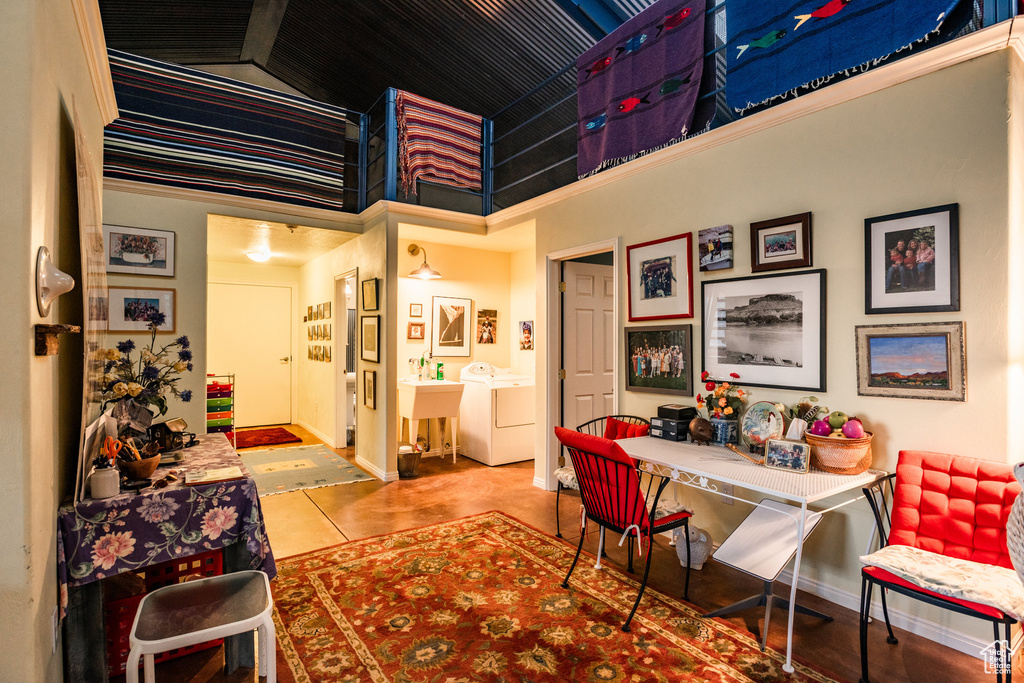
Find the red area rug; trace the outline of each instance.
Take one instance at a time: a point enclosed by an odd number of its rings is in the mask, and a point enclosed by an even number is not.
[[[616,681],[809,682],[834,680],[798,662],[793,675],[783,673],[784,655],[775,651],[760,652],[756,639],[720,620],[704,619],[687,604],[648,588],[628,634],[619,630],[636,596],[637,581],[615,569],[595,570],[582,556],[567,590],[560,586],[576,548],[496,511],[467,518],[350,543],[278,561],[278,577],[273,583],[277,637],[278,681],[407,683],[414,681]]]
[[[278,427],[264,428],[241,431],[236,431],[235,436],[235,445],[236,449],[273,445],[296,442],[300,442],[303,440],[286,429]]]

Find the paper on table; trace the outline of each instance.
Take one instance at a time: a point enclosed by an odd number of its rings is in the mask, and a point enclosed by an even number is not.
[[[214,483],[242,478],[243,474],[239,466],[228,467],[189,471],[185,475],[185,484],[189,486]]]

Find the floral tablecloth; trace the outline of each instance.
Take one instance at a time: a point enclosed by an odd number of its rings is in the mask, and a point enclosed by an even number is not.
[[[58,515],[58,570],[61,616],[66,614],[69,586],[82,585],[124,572],[138,570],[151,565],[243,542],[251,555],[250,568],[263,570],[273,579],[276,575],[276,565],[267,535],[255,484],[224,434],[209,434],[200,438],[198,445],[186,449],[186,462],[158,469],[153,478],[162,477],[170,469],[182,470],[179,479],[162,489],[148,488],[139,493],[124,492],[115,497],[99,500],[85,499],[78,504],[61,506]],[[234,466],[241,466],[244,477],[240,479],[200,486],[184,486],[184,471]]]

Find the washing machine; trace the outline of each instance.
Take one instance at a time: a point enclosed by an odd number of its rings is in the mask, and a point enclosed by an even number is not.
[[[460,380],[465,386],[460,406],[459,427],[460,450],[462,454],[489,466],[493,466],[534,459],[535,382],[533,377],[512,374],[510,370],[497,368],[488,363],[476,362],[464,367],[460,374]]]

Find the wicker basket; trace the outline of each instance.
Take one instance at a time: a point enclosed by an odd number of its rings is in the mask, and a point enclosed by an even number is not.
[[[805,438],[810,446],[812,466],[830,473],[852,475],[862,473],[870,467],[872,460],[871,445],[872,433],[867,432],[865,437],[859,438],[846,438],[822,436],[818,436],[805,432]]]

